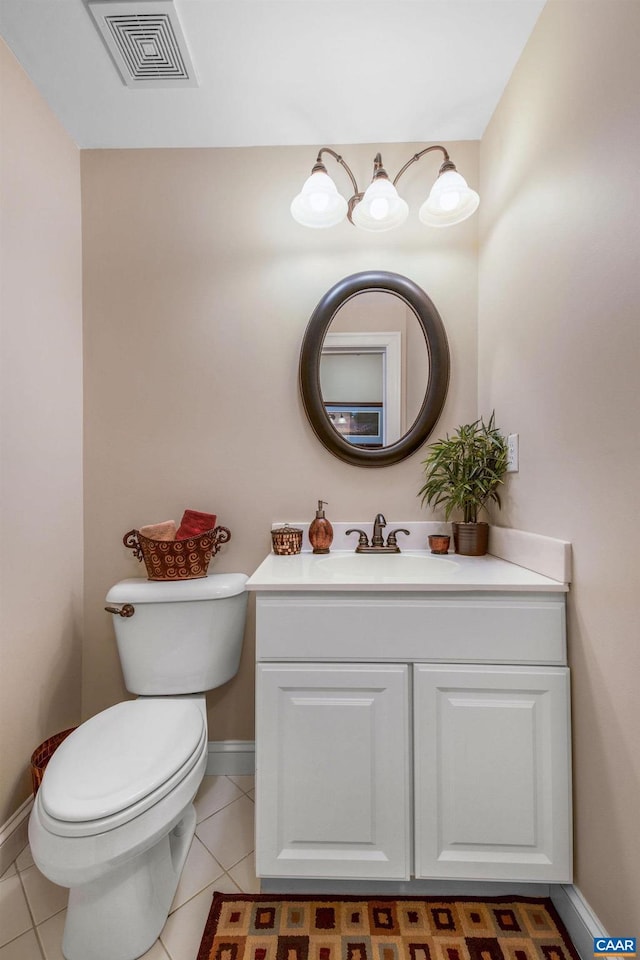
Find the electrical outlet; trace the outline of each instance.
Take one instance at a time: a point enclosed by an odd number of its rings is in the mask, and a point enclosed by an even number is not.
[[[507,436],[507,450],[508,454],[507,465],[507,473],[519,471],[519,435],[516,433]]]

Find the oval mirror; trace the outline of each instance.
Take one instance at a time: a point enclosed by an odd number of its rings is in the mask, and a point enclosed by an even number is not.
[[[406,277],[383,271],[368,271],[349,276],[340,281],[323,296],[311,317],[302,344],[300,360],[300,386],[304,407],[312,427],[318,438],[331,453],[349,463],[362,466],[386,466],[401,461],[421,446],[433,430],[445,401],[449,378],[449,350],[443,323],[432,301],[422,289]]]

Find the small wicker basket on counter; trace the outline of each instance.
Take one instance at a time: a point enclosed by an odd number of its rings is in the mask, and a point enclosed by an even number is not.
[[[293,555],[301,553],[303,531],[299,528],[291,527],[287,524],[282,527],[276,528],[271,531],[273,550],[274,554],[279,555]]]
[[[228,528],[218,525],[214,529],[184,540],[164,541],[152,540],[142,535],[135,528],[124,535],[123,542],[126,547],[132,550],[140,563],[144,560],[149,581],[171,581],[201,578],[207,575],[210,560],[218,551],[221,545],[231,540],[231,534]]]

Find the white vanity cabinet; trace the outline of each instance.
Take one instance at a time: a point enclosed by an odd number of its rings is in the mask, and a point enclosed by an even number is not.
[[[563,592],[461,591],[286,590],[282,584],[273,591],[257,589],[256,873],[263,877],[400,880],[438,878],[469,880],[568,882],[572,881],[569,689],[565,636],[565,601]]]
[[[571,828],[569,726],[569,670],[557,667],[483,666],[420,663],[414,665],[415,877],[553,881],[568,882],[571,878]]]
[[[257,872],[262,875],[313,878],[370,878],[403,879],[409,875],[410,856],[409,666],[402,664],[263,664],[258,664],[258,735]]]

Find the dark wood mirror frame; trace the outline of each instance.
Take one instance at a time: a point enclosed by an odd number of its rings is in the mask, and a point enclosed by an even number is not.
[[[448,389],[450,365],[448,344],[442,319],[430,298],[421,288],[404,276],[384,271],[369,271],[354,274],[339,281],[320,300],[309,321],[302,344],[299,371],[301,395],[307,416],[317,437],[330,452],[345,462],[360,466],[388,466],[399,462],[414,453],[429,437],[441,413]],[[373,450],[355,446],[342,438],[332,426],[325,411],[320,382],[320,362],[325,335],[338,310],[358,293],[381,290],[398,296],[413,310],[424,334],[429,358],[429,375],[423,403],[414,422],[406,434],[393,444]]]

